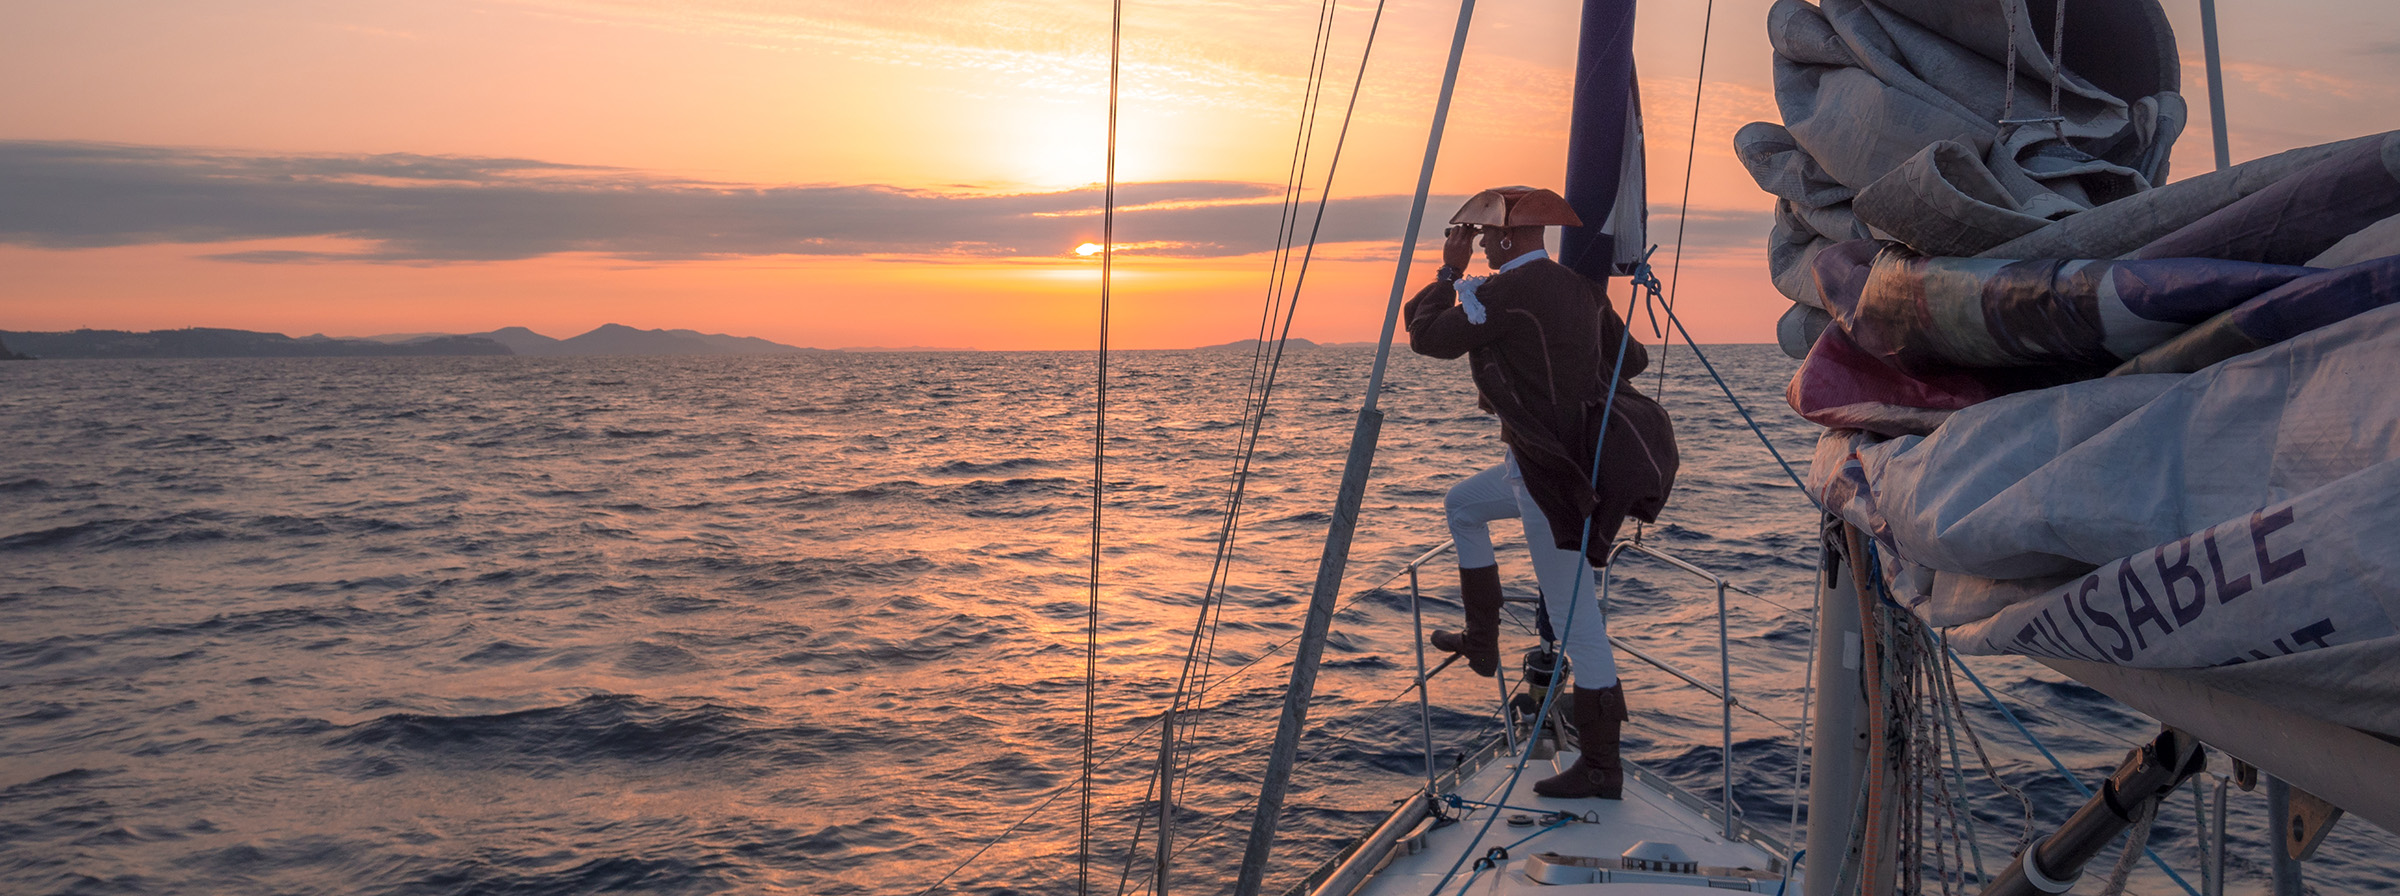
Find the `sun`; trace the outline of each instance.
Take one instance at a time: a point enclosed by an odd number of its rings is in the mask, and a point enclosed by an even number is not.
[[[1075,253],[1080,256],[1087,257],[1098,255],[1103,251],[1103,247],[1097,243],[1085,242],[1074,249]]]

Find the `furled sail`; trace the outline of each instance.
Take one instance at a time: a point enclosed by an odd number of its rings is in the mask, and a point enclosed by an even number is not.
[[[1801,415],[1827,426],[1808,485],[1833,513],[1875,538],[1894,597],[1949,633],[1958,649],[2149,670],[2393,739],[2400,731],[2400,538],[2400,358],[2400,144],[2400,132],[2304,148],[2166,185],[2168,151],[2182,124],[2174,43],[2157,0],[2076,0],[2061,17],[2050,2],[1955,4],[1938,0],[1781,0],[1770,14],[1782,124],[1754,123],[1737,135],[1738,152],[1778,208],[1769,261],[1777,285],[1796,302],[1782,329],[1785,348],[1803,361],[1786,394]]]

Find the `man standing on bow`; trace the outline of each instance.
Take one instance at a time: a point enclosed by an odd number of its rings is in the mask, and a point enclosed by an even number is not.
[[[1499,418],[1506,455],[1499,476],[1477,474],[1458,487],[1487,491],[1504,482],[1520,514],[1549,620],[1558,633],[1575,681],[1570,714],[1582,754],[1568,771],[1535,784],[1542,796],[1621,798],[1622,769],[1617,742],[1627,710],[1594,585],[1593,567],[1604,566],[1620,524],[1628,515],[1654,522],[1670,490],[1679,460],[1664,409],[1631,386],[1648,361],[1598,284],[1548,258],[1544,227],[1582,225],[1564,198],[1549,190],[1514,185],[1479,192],[1450,220],[1439,277],[1408,301],[1406,316],[1412,351],[1443,359],[1467,356],[1481,407]],[[1433,646],[1463,654],[1480,675],[1496,672],[1500,589],[1487,533],[1471,555],[1470,540],[1490,514],[1491,496],[1453,495],[1449,500],[1454,535],[1459,535],[1465,632],[1435,632]],[[1491,275],[1462,277],[1478,235]],[[1462,505],[1486,509],[1461,515]]]

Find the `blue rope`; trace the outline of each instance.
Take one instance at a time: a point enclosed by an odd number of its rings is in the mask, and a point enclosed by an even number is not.
[[[1944,650],[1948,652],[1953,662],[1986,697],[2001,714],[2087,800],[2093,796],[2093,791],[2071,772],[2017,717],[1964,663],[1963,659],[1954,650],[1945,645]],[[2199,892],[2171,868],[2150,847],[2144,846],[2144,852],[2152,862],[2175,883],[2192,896],[2200,896]]]
[[[1612,368],[1586,487],[1596,489],[1615,399],[1623,380],[1623,364],[1633,340],[1629,320],[1622,320],[1624,326]],[[1513,793],[1539,741],[1556,699],[1563,690],[1554,679],[1535,718],[1522,752],[1513,765],[1501,793]],[[1567,618],[1560,623],[1564,632],[1572,632],[1572,619],[1581,605],[1582,577],[1580,573],[1568,602]],[[1579,543],[1579,561],[1587,564],[1594,523],[1591,515],[1586,515]],[[1431,889],[1437,895],[1468,860],[1469,847]],[[1597,602],[1605,607],[1611,578],[1604,569],[1596,578]],[[1499,814],[1493,812],[1469,844],[1481,843]],[[1461,895],[1480,873],[1478,868],[1461,887]],[[1648,255],[1656,250],[1654,245],[1644,256],[1639,268],[1646,268]]]
[[[1498,867],[1499,862],[1515,849],[1534,839],[1578,820],[1574,815],[1566,815],[1541,829],[1502,847],[1497,847],[1500,857],[1492,857],[1492,851],[1487,851],[1485,857],[1494,859],[1490,865],[1483,865],[1480,860],[1468,878],[1463,882],[1459,893],[1464,894],[1485,871]]]
[[[1770,441],[1744,403],[1734,394],[1729,385],[1693,339],[1670,304],[1664,304],[1666,316],[1691,350],[1753,432],[1806,499],[1821,513],[1826,509],[1808,489],[1804,481]],[[1648,289],[1654,302],[1658,298],[1659,284],[1655,276],[1649,270],[1646,254],[1634,279],[1635,284]]]
[[[1790,861],[1786,862],[1778,883],[1777,896],[1783,896],[1788,886],[1789,878],[1792,871],[1805,857],[1807,850],[1803,848],[1796,852]]]
[[[1508,809],[1524,812],[1531,812],[1544,817],[1557,816],[1566,816],[1570,818],[1581,817],[1564,811],[1544,808],[1519,806],[1503,803],[1469,799],[1453,794],[1445,794],[1442,798],[1445,804],[1454,809],[1465,809],[1469,807]]]

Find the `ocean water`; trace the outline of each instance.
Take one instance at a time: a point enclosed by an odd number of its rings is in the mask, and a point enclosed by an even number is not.
[[[959,353],[681,359],[337,359],[0,364],[0,893],[1063,893],[1077,890],[1095,427],[1093,358],[1087,353]],[[1105,435],[1091,859],[1093,887],[1144,886],[1150,845],[1134,841],[1159,743],[1155,723],[1181,676],[1218,542],[1252,358],[1239,352],[1129,352],[1112,358]],[[1415,700],[1399,698],[1415,663],[1406,562],[1439,542],[1442,490],[1499,457],[1494,426],[1474,409],[1463,366],[1399,354],[1381,400],[1386,421],[1270,886],[1293,883],[1411,790],[1424,764]],[[1178,798],[1176,891],[1229,890],[1371,351],[1314,348],[1287,357],[1253,465],[1206,675]],[[1816,516],[1689,352],[1675,350],[1646,385],[1674,414],[1686,460],[1668,515],[1644,539],[1731,579],[1734,690],[1777,723],[1736,715],[1737,790],[1746,815],[1773,831],[1788,820],[1816,541]],[[2152,729],[2103,697],[2027,663],[1976,659],[1972,665],[2087,782]],[[1667,675],[1627,660],[1630,755],[1707,797],[1721,784],[1715,704]],[[1610,585],[1612,630],[1708,679],[1717,665],[1714,594],[1659,565],[1625,561]],[[1707,351],[1786,457],[1803,464],[1814,432],[1779,401],[1791,363],[1763,345]],[[2400,840],[2347,820],[2308,871],[2318,893],[2389,891]],[[1996,764],[2054,824],[2080,800],[1986,704],[1969,708]],[[1460,667],[1431,686],[1438,763],[1493,732],[1491,685]],[[2235,793],[2233,893],[2264,887],[2263,794]],[[2020,829],[2018,804],[1986,787],[1976,805],[1995,870]],[[2153,844],[2196,883],[2189,796],[2163,813]],[[1422,575],[1429,625],[1455,624],[1455,581],[1441,560]],[[1503,546],[1510,591],[1531,594],[1529,569]],[[2133,892],[2181,892],[2145,865]]]

